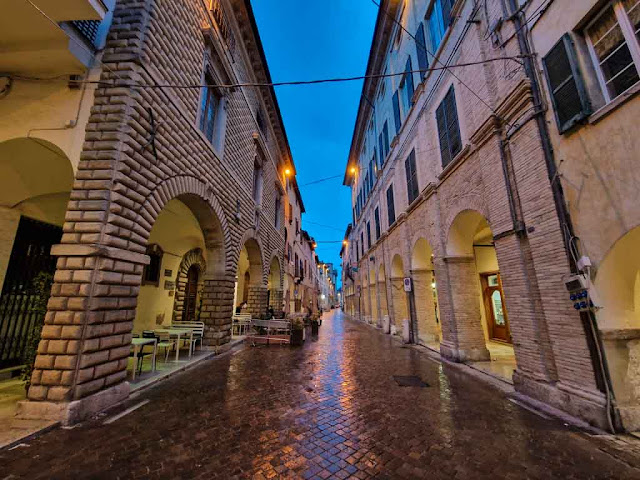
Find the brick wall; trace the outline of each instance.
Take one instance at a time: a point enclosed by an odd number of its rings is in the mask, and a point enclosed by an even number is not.
[[[194,0],[167,0],[156,2],[118,1],[104,54],[103,87],[97,89],[86,132],[86,138],[66,216],[62,244],[52,251],[59,259],[29,397],[31,401],[70,402],[123,383],[143,266],[149,261],[145,253],[149,232],[166,202],[177,197],[193,211],[204,232],[208,263],[204,278],[202,320],[206,323],[205,344],[218,345],[229,340],[236,266],[245,238],[254,238],[261,247],[262,279],[250,291],[252,313],[266,309],[266,285],[269,263],[263,259],[282,258],[284,228],[274,229],[276,184],[286,150],[281,126],[272,120],[266,136],[260,136],[255,121],[256,108],[265,108],[270,119],[274,119],[273,99],[257,91],[225,90],[226,130],[222,152],[215,149],[196,126],[200,89],[140,89],[122,85],[126,83],[148,85],[169,83],[200,84],[205,57],[209,51],[233,83],[262,75],[258,52],[243,2],[231,2],[236,22],[230,17],[237,41],[235,51],[230,54],[213,33],[213,43],[208,45],[202,29],[211,30],[201,2]],[[259,151],[266,156],[263,172],[264,193],[260,206],[252,198],[253,163]],[[157,159],[149,146],[151,127],[150,110],[155,116]],[[117,387],[115,402],[128,390]],[[34,402],[22,409],[35,412]],[[260,218],[259,227],[255,225],[256,211]]]

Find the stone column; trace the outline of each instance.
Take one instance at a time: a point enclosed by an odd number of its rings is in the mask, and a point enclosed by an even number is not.
[[[435,314],[435,308],[432,285],[433,277],[433,271],[424,269],[426,270],[412,270],[412,275],[416,314],[417,318],[419,339],[424,342],[434,342],[439,340],[439,332]]]
[[[267,305],[267,287],[258,285],[249,285],[247,308],[252,317],[256,318],[266,313]]]
[[[478,278],[474,256],[452,256],[443,258],[447,273],[445,277],[436,271],[438,279],[447,279],[448,283],[446,287],[448,297],[446,302],[441,301],[443,339],[440,346],[441,354],[445,357],[458,362],[485,360],[490,359],[481,323],[480,302],[478,290]],[[441,286],[443,282],[439,282]]]
[[[396,277],[390,279],[392,295],[393,313],[393,323],[396,327],[398,333],[402,333],[403,323],[404,319],[409,319],[408,303],[407,302],[406,293],[404,290],[404,281],[403,277]]]
[[[110,247],[91,245],[57,245],[52,248],[52,254],[58,257],[56,273],[38,351],[27,401],[20,404],[18,414],[22,418],[49,418],[72,424],[129,396],[129,385],[125,380],[137,300],[143,267],[150,259],[145,255]],[[82,401],[91,394],[90,401]]]
[[[221,275],[217,276],[213,275],[209,275],[205,277],[202,295],[202,308],[200,316],[200,320],[205,323],[205,330],[203,344],[209,346],[216,346],[221,345],[230,341],[231,333],[231,320],[233,313],[233,303],[235,283],[233,276]]]

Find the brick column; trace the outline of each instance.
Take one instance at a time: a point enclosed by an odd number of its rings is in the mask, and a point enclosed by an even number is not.
[[[249,286],[247,307],[250,314],[254,317],[258,317],[265,314],[267,307],[267,286],[252,285]]]
[[[225,275],[207,275],[204,281],[204,285],[202,295],[202,310],[200,316],[200,320],[205,323],[205,330],[203,343],[208,346],[216,346],[221,345],[230,341],[231,333],[231,319],[233,312],[233,303],[235,283],[234,277]]]
[[[377,325],[380,323],[379,311],[378,310],[377,291],[376,284],[372,284],[374,285],[370,285],[369,289],[371,304],[371,318],[372,324]]]
[[[283,291],[278,289],[274,289],[276,290],[271,290],[270,297],[270,302],[269,306],[271,306],[274,310],[274,312],[279,314],[283,313]]]
[[[448,297],[446,302],[441,302],[443,340],[440,347],[441,353],[444,357],[459,362],[482,360],[489,360],[490,356],[486,343],[481,323],[480,300],[478,289],[478,278],[474,256],[451,256],[443,259],[447,272],[446,277],[436,272],[438,278],[448,279],[447,292]],[[438,283],[442,286],[443,282]]]
[[[439,341],[439,330],[436,322],[434,298],[431,284],[433,280],[433,272],[430,270],[412,270],[412,275],[416,314],[417,318],[419,340],[426,342]]]
[[[149,261],[148,256],[114,248],[89,245],[57,245],[52,248],[52,254],[58,256],[57,267],[33,374],[27,402],[21,402],[18,415],[23,418],[49,418],[72,424],[129,396],[129,385],[125,380],[137,300],[143,267]],[[81,401],[93,393],[89,402]]]
[[[396,327],[398,332],[401,333],[403,326],[403,320],[409,319],[408,303],[407,302],[406,293],[404,290],[404,282],[403,277],[390,278],[393,316],[392,321]]]
[[[386,283],[384,279],[378,281],[377,288],[379,296],[380,310],[380,314],[381,320],[385,316],[389,315],[387,296]]]

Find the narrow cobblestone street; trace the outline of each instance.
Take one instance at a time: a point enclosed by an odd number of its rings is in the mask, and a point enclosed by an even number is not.
[[[432,479],[499,478],[595,478],[640,479],[640,471],[600,449],[595,441],[584,434],[569,429],[556,420],[546,420],[511,403],[499,393],[451,367],[441,365],[362,324],[347,320],[338,310],[325,315],[318,339],[308,339],[304,348],[266,347],[239,349],[167,381],[130,401],[130,406],[149,399],[146,405],[106,426],[103,418],[71,429],[57,429],[21,447],[0,453],[0,478],[224,478],[428,478]],[[394,382],[393,375],[417,375],[430,385],[426,388],[400,387]]]

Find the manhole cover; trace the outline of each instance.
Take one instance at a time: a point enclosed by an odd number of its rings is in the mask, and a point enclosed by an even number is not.
[[[425,388],[430,386],[421,380],[418,376],[399,376],[395,375],[393,377],[398,386],[405,387],[416,387]]]

